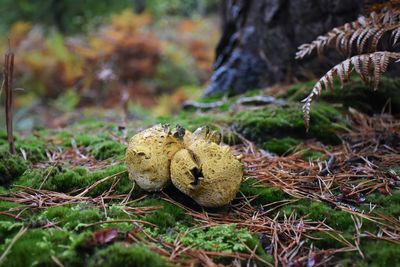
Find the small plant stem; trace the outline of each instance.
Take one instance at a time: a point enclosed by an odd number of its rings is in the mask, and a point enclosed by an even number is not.
[[[15,149],[13,133],[12,109],[13,103],[13,97],[12,82],[13,78],[14,60],[14,55],[9,47],[9,52],[5,53],[4,74],[4,79],[3,84],[5,91],[5,107],[6,121],[7,135],[9,147],[9,151],[12,155],[16,153]]]

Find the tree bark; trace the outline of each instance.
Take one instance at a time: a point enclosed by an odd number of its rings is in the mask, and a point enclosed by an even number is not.
[[[302,61],[296,61],[294,57],[298,46],[312,41],[318,36],[327,32],[335,27],[356,19],[360,13],[366,1],[360,0],[223,0],[221,9],[223,33],[216,50],[216,58],[210,85],[206,90],[205,95],[221,94],[238,94],[250,90],[284,82],[292,82],[300,79],[311,78],[322,75],[342,58],[333,51],[328,51],[326,57],[320,58],[314,56]],[[377,0],[371,2],[380,2]]]

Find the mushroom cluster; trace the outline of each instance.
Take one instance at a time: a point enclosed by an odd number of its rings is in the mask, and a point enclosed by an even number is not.
[[[220,134],[214,131],[210,131],[208,127],[201,127],[192,133],[177,125],[175,129],[171,129],[168,125],[157,125],[135,135],[130,140],[126,154],[126,161],[130,177],[143,189],[149,191],[161,191],[171,180],[175,187],[193,199],[199,204],[205,207],[218,207],[226,205],[232,201],[239,189],[243,176],[242,164],[232,153],[229,146],[219,144],[221,140]]]

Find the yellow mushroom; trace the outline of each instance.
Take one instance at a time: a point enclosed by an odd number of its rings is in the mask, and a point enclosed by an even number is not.
[[[168,125],[156,125],[137,134],[131,138],[126,153],[126,162],[130,176],[142,189],[149,191],[157,191],[161,190],[167,185],[170,180],[170,162],[176,152],[184,148],[183,140],[184,131],[178,129],[174,132],[171,132]]]
[[[171,180],[175,187],[195,200],[199,204],[205,207],[220,207],[230,203],[234,198],[239,189],[243,176],[243,170],[242,165],[238,159],[233,155],[228,146],[222,146],[215,143],[206,141],[202,138],[198,138],[191,136],[187,148],[181,150],[176,153],[171,162]]]

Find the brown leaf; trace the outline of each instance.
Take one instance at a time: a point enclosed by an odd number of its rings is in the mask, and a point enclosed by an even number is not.
[[[102,245],[109,243],[115,240],[118,236],[118,230],[112,228],[109,228],[105,229],[99,230],[93,233],[93,239],[97,244]]]

